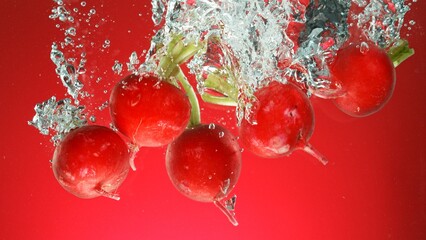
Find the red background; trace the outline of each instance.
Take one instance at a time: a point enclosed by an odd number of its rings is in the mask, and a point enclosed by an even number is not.
[[[1,81],[0,108],[2,112],[0,119],[1,136],[0,141],[0,239],[426,239],[426,161],[425,148],[426,86],[425,35],[426,19],[424,15],[426,1],[417,1],[405,19],[416,21],[408,39],[416,54],[397,68],[397,85],[392,99],[381,112],[366,118],[352,118],[341,113],[328,101],[312,99],[316,113],[316,128],[311,143],[330,159],[330,163],[325,168],[303,152],[295,152],[290,158],[274,159],[260,159],[244,151],[242,174],[234,193],[238,195],[236,215],[240,225],[234,228],[212,204],[194,202],[179,194],[170,183],[164,167],[164,149],[142,149],[136,160],[138,170],[131,173],[120,189],[121,201],[115,201],[104,198],[85,200],[79,199],[64,191],[55,180],[48,160],[52,158],[53,148],[49,140],[27,124],[34,114],[33,106],[53,95],[63,98],[65,92],[54,72],[54,66],[49,57],[51,42],[63,38],[63,34],[55,26],[56,22],[48,18],[54,1],[31,2],[3,0],[0,4],[1,37],[0,42],[0,62]],[[115,59],[125,62],[133,49],[139,52],[149,47],[149,35],[153,29],[150,17],[150,3],[146,1],[121,0],[117,1],[98,1],[97,14],[113,19],[101,39],[110,38],[112,51],[100,59],[91,61],[109,70]],[[204,110],[205,121],[218,120],[210,110]],[[97,122],[106,125],[109,120],[105,117]],[[118,80],[117,76],[111,75],[110,83]],[[87,1],[87,10],[95,2]],[[106,109],[98,115],[108,114]],[[232,121],[226,121],[230,129]],[[107,99],[106,94],[99,99]],[[233,117],[232,112],[225,117]]]

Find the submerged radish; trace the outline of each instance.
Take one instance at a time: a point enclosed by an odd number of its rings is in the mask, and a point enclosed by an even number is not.
[[[330,66],[330,72],[332,76],[341,86],[342,95],[333,100],[336,106],[345,113],[351,116],[358,117],[362,117],[370,115],[382,109],[392,96],[396,81],[395,69],[391,60],[385,51],[373,44],[367,45],[364,43],[359,46],[353,44],[338,51],[335,60]]]
[[[55,177],[63,188],[74,195],[80,198],[93,198],[103,196],[118,200],[120,196],[115,192],[125,179],[129,171],[129,162],[130,154],[126,144],[117,133],[107,127],[91,125],[93,126],[84,126],[73,130],[67,134],[55,150],[52,162],[52,167]]]

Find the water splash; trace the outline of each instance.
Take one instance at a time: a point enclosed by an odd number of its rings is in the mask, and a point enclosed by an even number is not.
[[[82,72],[81,69],[84,68],[84,62],[80,62],[79,68],[79,72],[77,72],[74,66],[66,60],[63,53],[58,48],[56,43],[54,43],[51,50],[50,57],[52,61],[56,66],[56,72],[60,79],[61,79],[62,83],[66,88],[69,95],[73,97],[78,105],[78,96],[80,92],[84,85],[78,78],[80,72]]]
[[[392,46],[398,39],[405,14],[409,9],[403,0],[351,0],[336,0],[300,1],[296,0],[284,1],[272,0],[266,2],[262,0],[235,1],[231,0],[203,0],[193,1],[171,0],[166,3],[160,0],[152,0],[154,20],[156,24],[164,23],[163,27],[153,39],[147,62],[156,62],[156,56],[165,55],[165,48],[173,39],[177,35],[183,36],[182,42],[186,44],[192,42],[204,42],[207,47],[200,50],[188,64],[191,72],[196,75],[198,84],[197,89],[201,95],[205,89],[205,82],[210,73],[222,76],[228,84],[236,86],[238,93],[237,118],[241,121],[242,117],[250,118],[250,107],[254,101],[253,92],[273,79],[284,83],[289,79],[296,82],[310,94],[315,90],[330,88],[328,62],[353,34],[360,34],[351,31],[356,28],[361,30],[362,35],[367,37],[364,41],[369,40],[384,48]]]
[[[73,105],[71,99],[66,98],[62,100],[57,101],[55,96],[53,96],[49,99],[41,103],[37,104],[34,109],[36,113],[32,120],[28,122],[28,124],[38,129],[41,134],[46,135],[50,135],[52,130],[53,134],[51,140],[56,147],[60,141],[66,133],[73,129],[84,125],[87,123],[85,114],[83,113],[84,107]]]
[[[353,14],[352,19],[356,22],[357,26],[368,39],[383,48],[389,48],[399,40],[400,40],[400,32],[403,25],[405,14],[410,10],[409,6],[405,4],[405,1],[401,0],[370,0],[369,4],[365,4],[359,14]]]

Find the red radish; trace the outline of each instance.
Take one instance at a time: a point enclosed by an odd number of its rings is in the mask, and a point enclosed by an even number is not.
[[[55,150],[52,163],[52,167],[55,177],[63,188],[74,195],[80,198],[93,198],[103,196],[118,200],[120,199],[116,193],[117,189],[125,179],[129,171],[129,162],[130,154],[126,144],[117,133],[110,129],[102,126],[91,125],[78,128],[67,134]]]
[[[199,125],[187,130],[173,142],[168,147],[166,157],[166,168],[171,181],[178,191],[187,197],[196,201],[205,202],[213,202],[223,211],[234,225],[238,225],[233,216],[219,201],[223,199],[232,191],[239,177],[241,168],[241,150],[236,138],[226,129],[218,125],[209,124],[211,125]]]
[[[330,73],[340,84],[344,95],[337,97],[334,101],[335,105],[342,111],[347,114],[356,117],[362,117],[370,115],[380,110],[388,102],[392,95],[395,86],[396,78],[395,69],[391,60],[385,51],[373,44],[366,46],[358,46],[353,44],[338,51],[335,60],[330,66]]]
[[[166,157],[166,163],[167,171],[172,182],[179,191],[186,196],[194,200],[204,202],[211,202],[223,199],[234,187],[240,174],[241,164],[241,150],[235,137],[226,129],[218,125],[199,125],[193,128],[187,130],[178,138],[168,146]]]
[[[185,130],[190,118],[190,111],[191,107],[187,96],[178,88],[167,82],[159,80],[155,75],[144,75],[140,76],[134,75],[129,75],[116,84],[111,94],[110,101],[110,110],[113,122],[119,131],[129,138],[135,145],[142,146],[155,147],[165,145],[171,142]]]
[[[267,158],[275,158],[290,155],[295,149],[302,149],[315,157],[325,165],[328,161],[307,142],[313,133],[314,125],[314,116],[313,109],[308,98],[298,87],[291,83],[284,84],[274,81],[259,90],[254,95],[257,100],[253,103],[252,116],[253,123],[249,123],[247,120],[243,120],[240,127],[240,136],[244,147],[259,156]]]

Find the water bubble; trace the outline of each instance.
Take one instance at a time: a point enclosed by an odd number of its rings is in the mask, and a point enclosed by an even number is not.
[[[65,45],[74,45],[74,40],[70,37],[66,37],[64,40]]]
[[[62,100],[57,100],[54,96],[44,102],[36,104],[34,109],[36,113],[32,120],[27,123],[32,126],[33,126],[39,130],[41,134],[45,135],[49,135],[51,130],[53,130],[54,134],[51,138],[51,140],[56,146],[67,132],[75,128],[82,126],[86,124],[85,116],[83,112],[84,108],[83,106],[77,106],[72,104],[71,100],[67,98]]]
[[[163,1],[161,0],[152,0],[151,5],[152,3],[152,19],[155,25],[159,25],[161,23],[164,11],[165,11],[165,7]]]
[[[50,56],[53,63],[58,66],[58,65],[62,64],[65,60],[65,58],[62,52],[56,49],[54,49],[52,48]]]
[[[214,128],[216,127],[214,123],[210,123],[208,127],[210,130],[216,129]]]
[[[127,64],[128,71],[135,71],[137,70],[137,66],[140,62],[139,60],[136,52],[132,52],[129,58],[129,62]]]
[[[76,29],[73,27],[68,28],[65,32],[65,36],[66,35],[76,36]]]
[[[77,69],[77,73],[81,75],[81,74],[85,74],[87,71],[85,67],[83,66],[79,66],[78,71]]]
[[[122,72],[123,64],[121,63],[117,60],[115,60],[114,65],[112,67],[113,72],[118,75]]]
[[[102,111],[108,107],[109,103],[108,101],[104,101],[106,102],[102,103],[102,105],[98,107],[98,110]]]
[[[219,138],[225,137],[223,136],[226,134],[222,131],[220,132],[219,133]]]
[[[360,51],[362,54],[366,54],[369,50],[369,46],[366,42],[362,42],[359,47],[360,47]]]
[[[118,130],[116,126],[112,123],[109,124],[109,125],[112,130],[116,132],[118,132]]]
[[[81,6],[85,7],[86,6],[86,2],[84,1],[82,1],[81,4]]]
[[[110,42],[111,44],[110,40],[106,39],[103,44],[102,46],[103,48],[107,48],[110,47]]]
[[[233,197],[225,201],[225,206],[228,210],[233,211],[235,210],[236,201],[237,197],[235,194]]]

